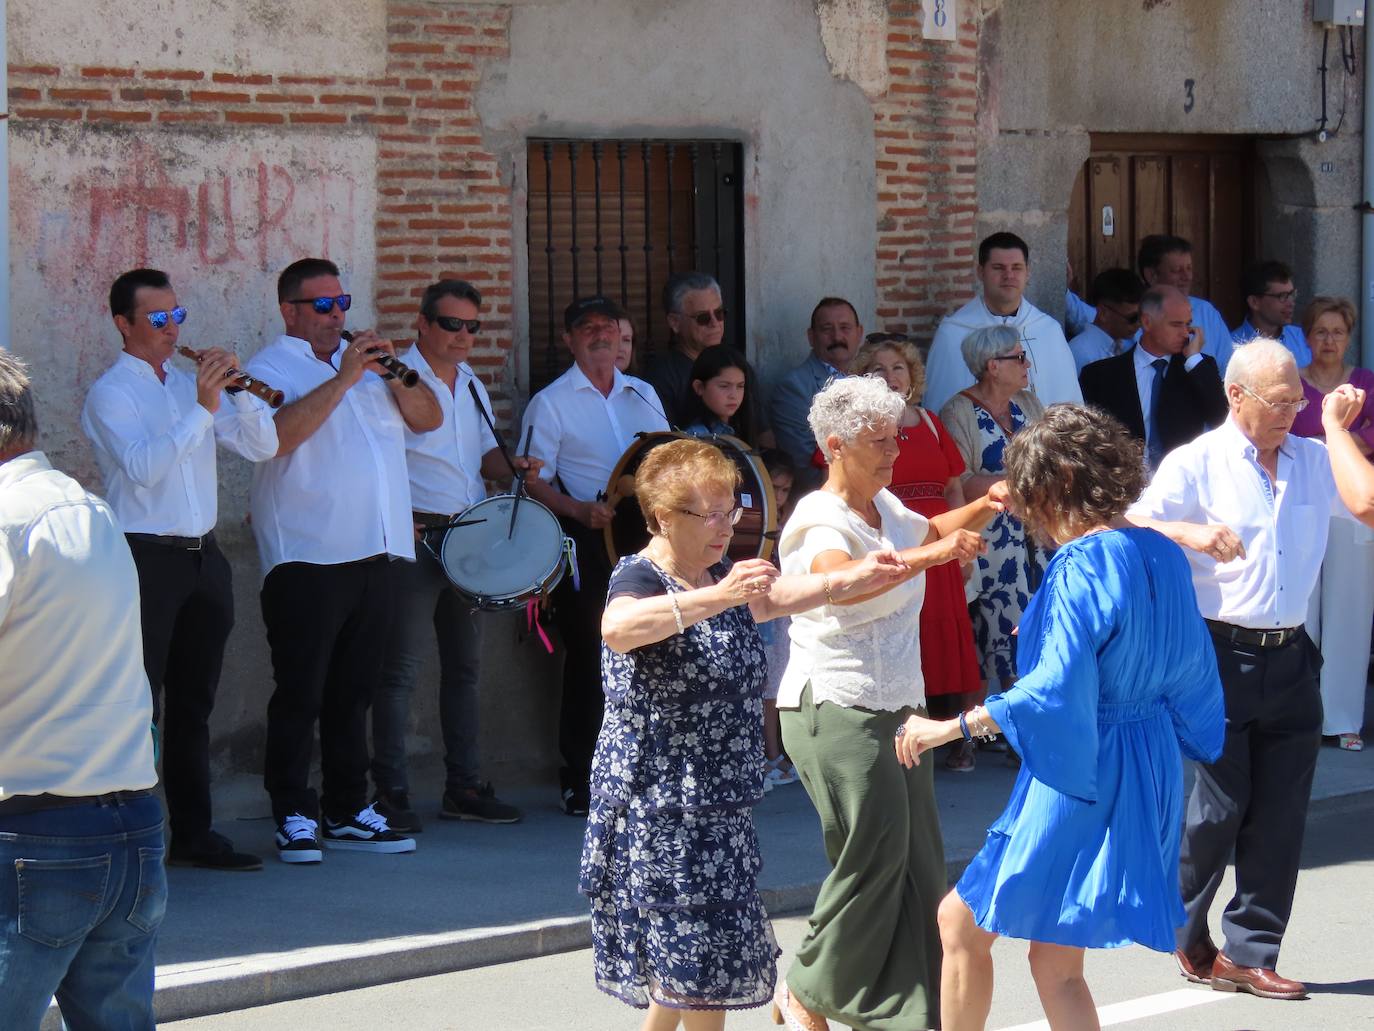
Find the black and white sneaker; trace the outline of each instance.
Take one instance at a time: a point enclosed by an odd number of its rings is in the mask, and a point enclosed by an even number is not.
[[[300,864],[307,863],[319,863],[323,860],[318,834],[317,822],[298,813],[286,817],[277,830],[275,838],[279,859],[284,862]]]
[[[325,848],[352,850],[386,854],[413,852],[416,847],[415,840],[391,830],[385,818],[377,812],[373,804],[353,816],[338,822],[326,818],[322,837]]]

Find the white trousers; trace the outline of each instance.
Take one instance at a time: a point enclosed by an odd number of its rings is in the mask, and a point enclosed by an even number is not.
[[[1306,628],[1322,654],[1321,692],[1324,710],[1322,735],[1359,734],[1363,725],[1371,639],[1371,622],[1374,618],[1374,531],[1344,518],[1331,519],[1328,543],[1320,577],[1310,599]]]

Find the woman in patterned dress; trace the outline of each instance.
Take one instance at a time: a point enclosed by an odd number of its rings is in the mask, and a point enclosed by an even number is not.
[[[717,447],[702,440],[679,440],[652,449],[637,472],[637,496],[653,538],[641,552],[622,559],[612,576],[602,625],[605,715],[593,763],[590,806],[579,889],[591,899],[595,973],[598,988],[648,1012],[644,1031],[722,1029],[725,1009],[760,1006],[772,997],[778,949],[755,885],[760,861],[751,810],[762,795],[762,692],[766,662],[755,622],[811,608],[827,596],[856,597],[884,588],[908,572],[895,553],[876,553],[855,568],[834,574],[779,577],[776,567],[761,559],[733,563],[724,556],[737,515],[738,469]]]
[[[925,370],[916,346],[902,334],[870,334],[851,362],[851,375],[877,375],[908,402],[899,423],[898,453],[889,490],[909,509],[929,519],[965,505],[962,477],[966,465],[951,435],[936,416],[917,403],[925,391]],[[956,714],[982,700],[979,666],[965,594],[965,568],[955,562],[927,569],[925,596],[920,615],[921,663],[928,709],[934,719]],[[976,751],[971,742],[958,742],[949,751],[944,766],[955,772],[973,772]]]
[[[964,492],[967,499],[976,499],[1004,476],[1004,451],[1009,441],[1021,428],[1043,415],[1044,407],[1028,388],[1028,356],[1015,326],[995,325],[973,331],[962,343],[963,358],[977,382],[950,399],[939,413],[965,459]],[[1015,678],[1013,634],[1041,576],[1041,566],[1021,522],[1009,512],[1003,512],[982,532],[988,551],[979,557],[971,584],[973,627],[983,673],[990,690],[1008,689]]]

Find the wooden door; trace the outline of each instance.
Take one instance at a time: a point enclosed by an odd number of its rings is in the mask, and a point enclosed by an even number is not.
[[[1253,140],[1248,137],[1216,136],[1158,136],[1123,134],[1093,134],[1090,155],[1076,178],[1070,203],[1068,252],[1080,294],[1085,294],[1095,274],[1110,267],[1135,267],[1140,240],[1154,233],[1168,233],[1184,237],[1193,244],[1194,293],[1212,301],[1231,325],[1238,324],[1246,311],[1239,281],[1244,263],[1257,256],[1259,246],[1255,205]]]

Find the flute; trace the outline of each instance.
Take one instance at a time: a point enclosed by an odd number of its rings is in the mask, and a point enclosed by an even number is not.
[[[404,387],[411,388],[419,382],[419,375],[417,371],[381,349],[370,349],[368,354],[376,359],[380,365],[401,382]],[[341,330],[341,338],[349,343],[353,340],[353,334],[347,330]]]
[[[231,369],[228,375],[235,377],[235,381],[228,389],[242,389],[266,402],[273,409],[280,408],[284,401],[284,393],[236,369]],[[199,364],[203,361],[203,354],[183,345],[177,345],[177,352]]]

